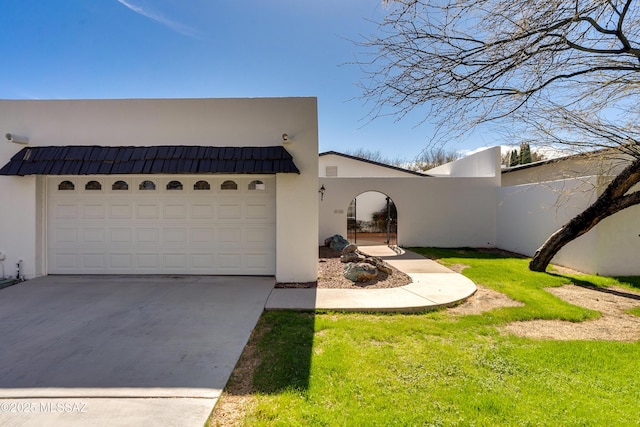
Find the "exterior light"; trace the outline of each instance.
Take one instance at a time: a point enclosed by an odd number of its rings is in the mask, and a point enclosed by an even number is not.
[[[16,134],[6,133],[5,138],[10,142],[11,142],[19,144],[28,144],[29,140],[29,138],[27,137],[15,135]]]
[[[324,185],[322,185],[319,190],[318,190],[321,196],[321,201],[322,201],[326,190]]]

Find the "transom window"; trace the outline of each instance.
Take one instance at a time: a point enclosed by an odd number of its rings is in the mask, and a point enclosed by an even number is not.
[[[60,183],[58,186],[58,190],[66,191],[69,190],[75,190],[75,186],[73,182],[66,180],[61,182]]]
[[[166,186],[166,189],[169,190],[183,190],[183,185],[180,181],[172,180],[174,181],[170,181]]]
[[[114,182],[112,186],[112,190],[128,190],[129,188],[128,183],[124,181],[120,180],[115,182]]]
[[[248,190],[265,190],[265,185],[263,181],[259,180],[254,180],[250,182],[248,186]]]
[[[94,180],[87,182],[87,184],[85,186],[85,190],[101,190],[102,188],[102,186],[100,182]]]
[[[229,180],[225,180],[221,185],[221,190],[237,190],[237,184],[235,181]]]
[[[139,190],[154,190],[156,189],[156,185],[153,181],[145,180],[146,181],[142,181],[139,186]]]
[[[195,182],[193,189],[194,187],[194,190],[210,190],[210,186],[209,182],[202,180]]]

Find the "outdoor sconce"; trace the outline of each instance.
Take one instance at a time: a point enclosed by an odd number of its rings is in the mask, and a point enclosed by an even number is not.
[[[27,137],[15,135],[15,134],[8,133],[4,136],[7,140],[7,141],[19,144],[28,144],[29,140],[29,138]]]
[[[326,190],[324,185],[322,185],[319,190],[318,190],[321,196],[321,201],[322,201]]]

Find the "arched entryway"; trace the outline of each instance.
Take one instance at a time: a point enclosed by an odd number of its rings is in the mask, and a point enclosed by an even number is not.
[[[367,191],[358,195],[351,201],[347,210],[347,239],[351,242],[361,246],[388,244],[397,245],[397,230],[398,222],[397,209],[392,199],[385,194],[377,191]]]

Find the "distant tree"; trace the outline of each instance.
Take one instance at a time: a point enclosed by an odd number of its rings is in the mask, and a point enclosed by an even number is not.
[[[508,166],[512,167],[518,165],[520,160],[517,150],[516,151],[515,149],[510,152],[510,158],[508,164]]]
[[[401,158],[392,159],[386,156],[379,150],[371,150],[363,148],[356,148],[358,149],[348,150],[347,149],[346,154],[356,157],[380,163],[390,165],[394,165],[399,164],[403,162]]]
[[[524,143],[520,145],[520,149],[514,149],[508,152],[502,156],[502,164],[509,167],[545,160],[546,158],[543,154],[531,149],[528,143]]]
[[[452,150],[447,150],[443,147],[436,148],[432,147],[431,148],[423,150],[421,154],[413,160],[414,161],[405,165],[406,169],[417,171],[425,171],[450,162],[457,160],[462,157],[458,151]]]
[[[352,150],[347,150],[346,154],[356,157],[384,164],[396,166],[415,171],[424,171],[461,158],[461,153],[453,150],[449,151],[442,147],[438,148],[431,147],[422,151],[414,160],[410,161],[400,158],[392,159],[386,156],[379,150],[371,150],[360,148]]]
[[[532,156],[530,146],[528,143],[522,143],[520,146],[520,153],[519,164],[524,165],[524,164],[528,164],[532,162]]]
[[[537,151],[531,151],[531,161],[533,162],[537,162],[542,161],[547,159],[547,156],[544,155]]]

